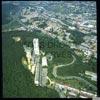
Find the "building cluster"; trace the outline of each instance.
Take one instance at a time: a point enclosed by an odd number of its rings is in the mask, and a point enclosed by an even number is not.
[[[39,47],[39,42],[38,38],[34,38],[33,41],[33,49],[30,47],[25,46],[27,45],[23,45],[25,53],[26,53],[27,63],[28,68],[32,73],[33,74],[35,75],[34,80],[34,84],[35,82],[36,86],[43,86],[41,87],[46,86],[47,80],[47,76],[48,72],[47,68],[48,70],[47,65],[48,67],[47,60],[47,56],[46,58],[45,53],[41,52],[43,53],[40,52]]]
[[[97,74],[89,71],[85,71],[85,74],[90,78],[92,79],[90,80],[97,81]]]
[[[88,61],[91,57],[91,55],[94,55],[95,58],[97,58],[97,48],[96,35],[93,35],[88,36],[88,34],[94,33],[96,34],[96,20],[95,3],[91,3],[91,4],[90,8],[88,5],[90,4],[89,1],[86,5],[84,2],[78,2],[77,4],[75,1],[73,6],[73,2],[68,2],[64,4],[61,4],[66,8],[67,6],[68,10],[67,8],[68,11],[63,14],[60,12],[55,12],[54,7],[56,7],[55,3],[56,4],[58,4],[60,6],[59,2],[53,3],[55,2],[40,2],[41,6],[36,6],[40,4],[36,3],[34,7],[28,6],[23,8],[21,12],[22,19],[20,20],[24,23],[30,23],[27,25],[28,29],[32,30],[35,29],[40,30],[44,32],[52,37],[57,37],[59,41],[64,43],[70,46],[70,48],[74,49],[78,49],[80,52],[81,55],[82,51],[85,57],[83,58],[83,62],[88,62]],[[77,46],[76,45],[71,38],[70,38],[72,34],[68,31],[67,33],[67,29],[68,30],[74,31],[77,30],[81,32],[87,36],[84,36],[83,38],[84,42]],[[42,28],[38,27],[38,25],[43,23],[44,20],[47,25],[45,28]],[[49,9],[45,7],[46,3],[47,5],[51,4],[53,5],[52,10],[47,10]],[[25,30],[22,26],[19,30]],[[89,10],[85,9],[89,7]],[[87,7],[84,9],[83,6]],[[77,51],[76,54],[79,54]],[[66,28],[66,29],[63,28],[67,27]],[[81,8],[80,6],[81,4]],[[66,15],[67,13],[67,17]],[[73,9],[74,8],[76,9]]]
[[[35,29],[37,30],[41,30],[43,33],[48,35],[54,38],[57,38],[59,41],[64,43],[70,46],[71,49],[74,49],[76,54],[82,56],[82,54],[84,55],[83,62],[88,62],[88,61],[93,55],[96,59],[97,57],[97,43],[96,32],[97,34],[96,25],[96,7],[95,3],[91,2],[93,3],[87,2],[88,3],[82,2],[60,2],[60,3],[56,1],[56,2],[51,1],[51,2],[46,1],[44,2],[40,1],[42,2],[30,2],[29,6],[26,6],[22,7],[20,15],[20,21],[16,20],[19,22],[24,25],[18,28],[13,29],[9,29],[9,31],[15,30],[32,31]],[[36,85],[37,86],[42,86],[42,87],[46,86],[47,80],[48,68],[47,58],[44,53],[41,53],[39,47],[39,40],[36,38],[34,38],[33,41],[33,48],[28,47],[25,45],[23,45],[24,50],[26,54],[27,61],[29,70],[34,74],[34,82]],[[80,96],[78,97],[84,98],[96,96],[94,94],[83,91],[67,86],[56,83],[55,84],[55,89],[59,94],[61,98],[66,97],[75,97]],[[72,36],[72,33],[70,32],[74,32],[76,31],[81,32],[85,35],[83,38],[84,42],[80,43],[80,45],[76,45],[70,37]],[[91,80],[95,81],[98,79],[97,78],[96,74],[88,71],[84,72],[87,76],[91,78]],[[20,37],[13,37],[14,40],[18,42],[22,40],[21,39]],[[46,27],[44,27],[42,28],[38,26],[44,23],[45,21]],[[52,56],[48,57],[51,58],[48,60],[52,60]],[[17,3],[13,4],[16,5],[16,4]],[[59,12],[57,11],[58,9],[59,11]]]
[[[32,49],[31,47],[27,47],[26,45],[23,45],[24,50],[26,54],[27,62],[29,71],[30,69],[31,71],[34,75],[34,68],[35,70],[34,65],[31,64],[32,59],[31,55]]]
[[[59,94],[61,98],[66,98],[64,97],[71,98],[78,98],[76,97],[85,98],[89,98],[96,97],[96,94],[94,94],[87,92],[76,89],[66,85],[62,85],[58,83],[55,84],[55,89]]]
[[[34,75],[35,75],[34,82],[36,85],[37,86],[43,86],[41,87],[47,86],[47,79],[48,75],[47,77],[48,72],[47,67],[48,66],[47,61],[47,57],[46,57],[44,52],[41,51],[40,53],[39,46],[39,42],[37,38],[34,38],[33,41],[33,48],[34,46],[33,50],[33,54],[31,54],[32,48],[28,47],[24,46],[26,45],[23,46],[26,53],[26,55],[28,63],[31,63],[30,61],[32,61],[32,65],[33,66],[29,66],[29,68]],[[71,87],[67,85],[63,85],[58,83],[53,82],[54,86],[54,89],[58,92],[60,97],[63,98],[67,98],[65,97],[71,98],[69,97],[73,98],[72,97],[74,98],[76,97],[85,98],[90,98],[95,96],[97,95],[88,92],[76,89]],[[97,79],[97,78],[96,74],[88,71],[87,71],[84,73],[92,79],[90,80],[96,81]]]
[[[90,35],[92,36],[86,36],[83,38],[84,40],[83,44],[82,42],[81,45],[77,46],[75,46],[72,48],[79,50],[77,51],[80,51],[75,54],[81,53],[80,54],[84,53],[82,54],[84,55],[83,62],[88,62],[91,57],[92,56],[97,59],[97,41],[96,36]]]
[[[47,71],[48,73],[47,69],[48,63],[47,65],[47,60],[46,56],[40,54],[39,45],[39,40],[36,38],[33,39],[33,44],[34,48],[33,51],[32,62],[35,66],[35,74],[34,83],[38,86],[46,86],[47,80]]]

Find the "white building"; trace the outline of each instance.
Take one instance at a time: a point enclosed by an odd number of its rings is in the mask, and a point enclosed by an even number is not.
[[[67,27],[72,30],[75,30],[76,28],[71,26]]]
[[[47,59],[45,55],[43,58],[42,56],[42,66],[47,66]]]
[[[39,55],[39,42],[37,38],[33,39],[34,50],[34,54],[37,55]]]
[[[40,59],[39,48],[39,42],[37,38],[33,39],[33,47],[34,45],[33,54],[32,60],[33,64],[37,65],[34,67],[36,67],[35,70],[35,75],[34,82],[36,85],[36,86],[40,85],[40,78],[41,68],[39,67],[41,67],[39,63]]]
[[[91,80],[96,81],[97,81],[97,74],[89,71],[85,71],[85,74],[91,76]]]

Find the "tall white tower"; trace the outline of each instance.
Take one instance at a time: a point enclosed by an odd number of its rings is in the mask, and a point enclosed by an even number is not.
[[[35,65],[35,75],[34,82],[37,86],[40,85],[40,78],[41,80],[40,75],[41,71],[40,64],[40,59],[39,46],[39,40],[36,38],[34,38],[33,41],[33,48],[34,46],[33,53],[32,61]]]

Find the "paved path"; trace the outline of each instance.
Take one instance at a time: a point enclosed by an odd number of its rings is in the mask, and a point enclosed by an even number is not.
[[[61,77],[57,75],[57,69],[62,67],[71,65],[75,62],[76,58],[72,55],[73,59],[70,63],[66,64],[59,65],[54,67],[53,70],[53,75],[58,78]],[[63,78],[64,78],[64,77],[63,76]]]
[[[71,65],[75,62],[76,58],[72,55],[73,59],[73,61],[67,64],[64,64],[56,66],[53,68],[53,73],[54,77],[56,77],[60,79],[77,79],[82,81],[89,85],[95,89],[96,89],[96,87],[88,82],[88,81],[85,80],[80,77],[74,76],[68,76],[64,77],[60,76],[57,75],[57,69],[62,67]],[[11,16],[12,18],[16,20],[23,26],[27,29],[28,29],[27,26],[28,25],[26,25],[19,20],[20,19],[14,16]],[[42,29],[38,28],[36,28],[42,31],[44,33],[48,35],[47,32]],[[54,39],[56,36],[55,34],[55,36]],[[50,34],[50,36],[51,36],[51,35]]]
[[[73,59],[72,62],[68,63],[69,64],[64,64],[56,66],[53,68],[53,72],[52,73],[54,76],[55,77],[59,79],[64,79],[62,80],[69,79],[76,79],[84,82],[88,85],[95,89],[96,91],[96,87],[84,79],[80,77],[74,76],[68,76],[62,77],[64,76],[58,76],[57,73],[57,69],[62,67],[72,65],[76,60],[76,59],[72,54]]]

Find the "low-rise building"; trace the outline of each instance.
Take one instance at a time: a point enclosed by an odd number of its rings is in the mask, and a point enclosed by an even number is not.
[[[76,98],[77,94],[73,92],[69,92],[69,95],[74,96],[75,96]]]
[[[42,68],[42,75],[41,79],[42,77],[42,81],[41,84],[42,82],[41,86],[46,86],[47,80],[47,72],[48,74],[47,68]]]
[[[72,30],[75,30],[76,28],[72,26],[67,27]]]
[[[85,71],[85,74],[91,76],[91,80],[96,81],[97,81],[97,74],[89,71]]]

